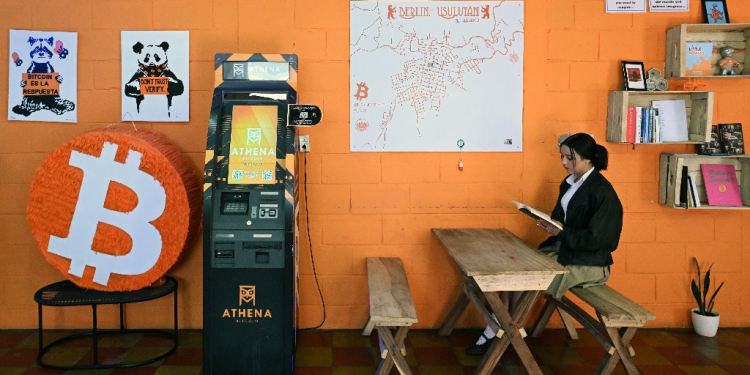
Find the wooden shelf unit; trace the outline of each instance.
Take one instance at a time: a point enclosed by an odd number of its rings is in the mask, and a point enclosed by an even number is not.
[[[745,78],[750,77],[750,60],[746,51],[750,37],[750,24],[681,24],[667,31],[666,42],[665,69],[664,78],[701,78],[722,79]],[[714,75],[708,76],[689,76],[685,75],[686,61],[686,42],[712,42],[714,51],[711,58],[712,71]],[[741,75],[717,75],[721,72],[718,63],[722,58],[717,49],[727,46],[735,48],[734,58],[745,63],[743,70]]]
[[[689,172],[693,173],[695,179],[701,206],[688,209],[717,209],[746,210],[750,209],[750,173],[742,173],[743,170],[750,171],[750,155],[716,156],[689,154],[662,153],[660,157],[659,184],[659,203],[669,207],[686,209],[679,205],[680,188],[682,180],[682,167],[687,166]],[[707,201],[705,187],[701,170],[700,164],[725,164],[734,165],[744,206],[740,207],[718,206],[709,206]]]
[[[627,112],[628,106],[651,107],[654,100],[684,100],[687,112],[688,132],[689,140],[683,142],[639,143],[643,145],[674,144],[695,144],[709,142],[710,138],[713,111],[714,93],[710,91],[615,91],[609,93],[608,106],[607,129],[607,141],[615,143],[626,143],[627,121]]]

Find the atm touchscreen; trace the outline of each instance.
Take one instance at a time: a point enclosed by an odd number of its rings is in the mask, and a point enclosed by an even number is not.
[[[277,129],[278,107],[274,105],[235,105],[232,112],[228,180],[228,184],[272,184],[276,182],[277,142]]]

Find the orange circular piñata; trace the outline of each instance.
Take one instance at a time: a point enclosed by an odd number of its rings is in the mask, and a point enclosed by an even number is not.
[[[64,144],[49,154],[34,174],[27,207],[27,217],[34,237],[45,258],[66,277],[82,288],[109,291],[124,291],[135,290],[154,284],[175,264],[183,250],[189,246],[198,233],[201,220],[201,204],[202,196],[198,179],[181,152],[155,132],[130,129],[101,129],[86,133]]]

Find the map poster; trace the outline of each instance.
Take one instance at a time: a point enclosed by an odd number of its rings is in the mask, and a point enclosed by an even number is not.
[[[519,1],[380,1],[374,2],[350,1],[350,150],[356,152],[430,152],[459,151],[457,140],[464,140],[463,151],[522,152],[524,9],[524,3]]]

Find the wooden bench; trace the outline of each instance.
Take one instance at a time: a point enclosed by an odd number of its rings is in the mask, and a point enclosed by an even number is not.
[[[367,258],[370,315],[361,335],[368,336],[377,325],[382,360],[375,374],[382,375],[389,374],[394,362],[400,374],[411,375],[412,373],[404,357],[406,353],[404,343],[409,327],[413,324],[418,322],[415,308],[402,262],[399,258]],[[392,332],[392,327],[397,327],[395,337]]]
[[[624,368],[629,375],[639,374],[632,359],[635,353],[629,343],[638,328],[643,326],[646,321],[655,319],[654,315],[626,297],[608,286],[604,285],[587,288],[575,287],[568,290],[574,295],[593,308],[598,316],[598,320],[590,315],[565,296],[558,300],[549,295],[545,296],[547,300],[531,331],[531,337],[539,337],[544,329],[553,312],[557,310],[561,317],[566,328],[572,339],[579,339],[570,317],[575,319],[603,346],[607,353],[594,374],[608,375],[613,371],[619,361],[622,361]]]

